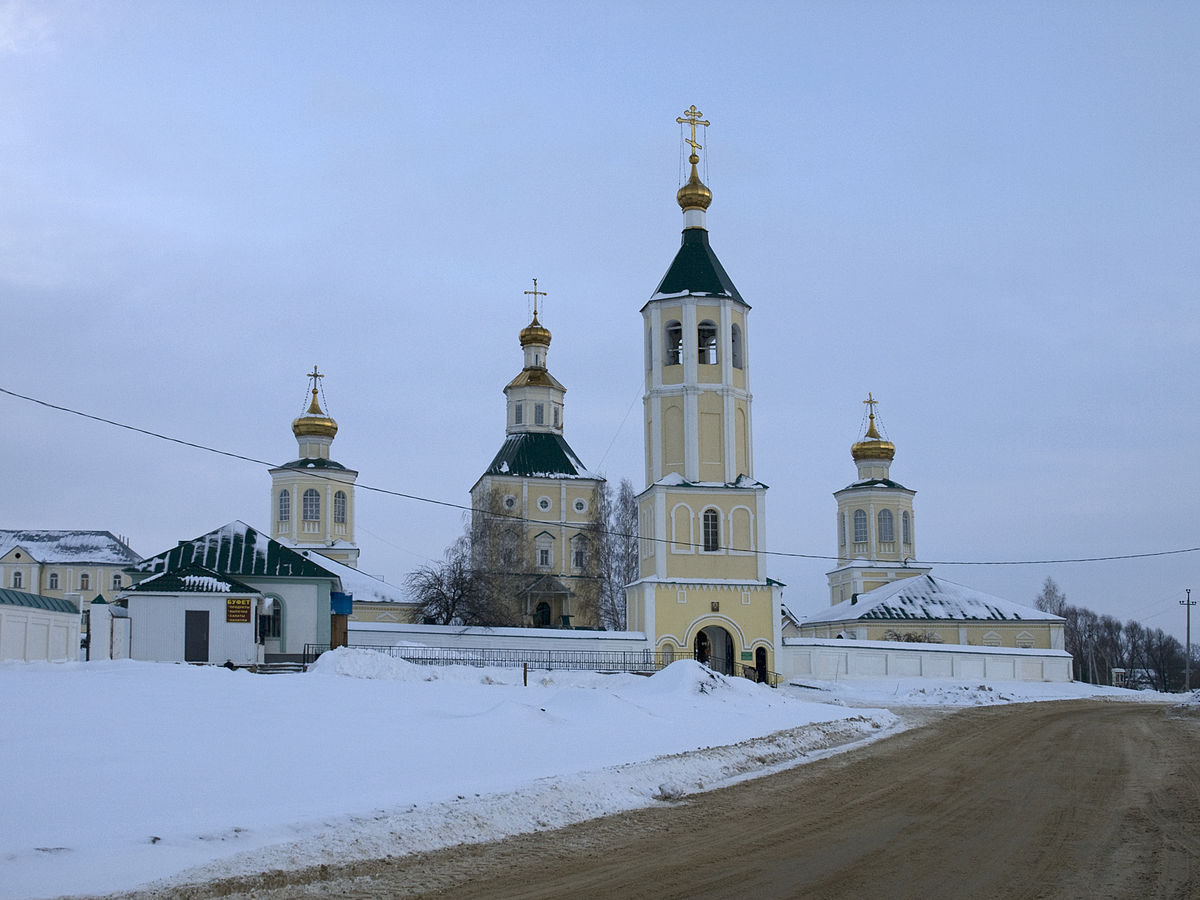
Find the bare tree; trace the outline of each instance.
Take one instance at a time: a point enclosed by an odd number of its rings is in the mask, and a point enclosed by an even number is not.
[[[1035,599],[1035,605],[1037,609],[1059,616],[1064,616],[1064,610],[1066,606],[1066,597],[1052,577],[1047,577],[1040,592]]]
[[[420,567],[407,575],[405,583],[410,595],[418,603],[416,620],[425,624],[462,625],[470,623],[476,603],[477,582],[470,562],[470,543],[464,534],[458,538],[445,552],[443,561]]]
[[[597,493],[596,515],[593,523],[600,539],[596,543],[598,565],[597,570],[598,585],[597,610],[600,625],[606,629],[624,630],[626,626],[626,612],[624,587],[638,578],[638,514],[636,496],[629,479],[622,479],[615,500],[607,483],[603,483]]]

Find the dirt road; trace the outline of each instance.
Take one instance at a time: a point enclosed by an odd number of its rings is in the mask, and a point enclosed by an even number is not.
[[[414,897],[493,898],[687,898],[705,896],[760,898],[1200,897],[1200,717],[1156,704],[1062,702],[971,709],[859,750],[665,806],[490,844],[404,858],[215,883],[172,896],[280,898],[315,896],[351,898]]]

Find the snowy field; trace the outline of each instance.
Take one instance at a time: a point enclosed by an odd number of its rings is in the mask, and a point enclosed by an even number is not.
[[[216,668],[126,661],[82,664],[0,664],[0,755],[7,770],[0,813],[0,898],[35,898],[119,890],[162,879],[200,880],[234,874],[405,853],[547,828],[679,797],[819,757],[895,731],[904,723],[885,707],[958,706],[1103,695],[1162,700],[1159,696],[1069,684],[970,684],[914,679],[791,686],[777,690],[714,675],[691,661],[679,661],[654,677],[537,671],[523,687],[521,670],[417,667],[373,652],[341,650],[327,655],[307,674],[262,676]]]

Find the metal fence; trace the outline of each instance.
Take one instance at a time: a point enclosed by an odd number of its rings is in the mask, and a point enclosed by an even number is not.
[[[416,664],[438,666],[461,665],[480,667],[525,667],[538,670],[571,670],[610,673],[620,672],[649,675],[661,670],[673,662],[686,657],[648,650],[628,651],[519,649],[406,646],[349,645],[348,649],[371,650]],[[721,658],[710,658],[704,663],[712,670],[736,675],[777,687],[782,677],[774,672],[760,672],[754,665],[736,662],[731,665]],[[326,645],[306,644],[304,654],[306,668],[328,649]]]

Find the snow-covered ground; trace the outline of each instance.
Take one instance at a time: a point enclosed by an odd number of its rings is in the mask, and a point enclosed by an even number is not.
[[[185,873],[186,880],[410,852],[556,826],[678,797],[818,757],[904,727],[888,706],[962,705],[1089,696],[1162,697],[1072,684],[962,684],[914,679],[792,686],[776,691],[680,661],[653,677],[534,671],[525,687],[520,669],[422,668],[366,650],[325,654],[308,674],[266,676],[217,668],[134,662],[71,664],[0,663],[0,755],[6,776],[0,806],[0,898],[28,898],[119,890]]]

